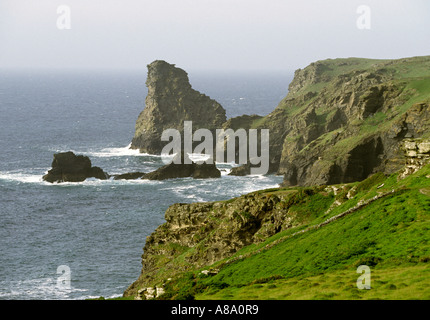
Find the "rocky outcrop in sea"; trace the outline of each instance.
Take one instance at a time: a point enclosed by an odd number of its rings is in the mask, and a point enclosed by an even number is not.
[[[89,178],[95,178],[105,180],[110,176],[104,172],[100,167],[92,166],[91,161],[88,157],[81,155],[75,155],[72,151],[60,153],[54,154],[54,158],[52,164],[52,169],[49,170],[47,174],[43,176],[43,180],[51,183],[58,182],[56,183],[67,182],[81,182]]]
[[[172,162],[161,167],[149,173],[139,172],[131,172],[115,175],[111,175],[105,172],[100,168],[91,165],[91,161],[87,156],[77,155],[70,151],[68,152],[54,154],[54,159],[52,163],[52,167],[47,174],[43,176],[43,180],[51,183],[72,182],[81,182],[89,178],[94,178],[104,180],[112,178],[114,180],[134,180],[138,179],[157,180],[162,180],[191,177],[197,179],[220,178],[221,172],[212,161],[198,163],[191,161],[188,155],[183,152],[173,157]],[[176,161],[179,157],[182,161]]]
[[[189,159],[188,155],[183,152],[181,154],[177,154],[172,160],[172,162],[163,166],[152,172],[145,175],[142,179],[157,180],[163,180],[176,178],[180,178],[193,177],[194,179],[213,178],[217,178],[221,177],[221,173],[213,162],[213,160],[211,164],[204,162],[200,164],[194,162]],[[181,161],[176,161],[179,157]]]
[[[142,153],[156,154],[160,154],[163,148],[166,143],[161,140],[162,132],[167,129],[175,129],[181,132],[184,130],[184,121],[192,121],[193,131],[203,128],[213,131],[221,127],[226,120],[226,114],[225,110],[218,102],[203,94],[193,89],[189,81],[187,73],[174,65],[161,60],[157,60],[148,65],[148,72],[146,84],[148,89],[148,93],[145,102],[145,107],[138,117],[136,122],[135,133],[131,145],[131,149],[139,149]]]

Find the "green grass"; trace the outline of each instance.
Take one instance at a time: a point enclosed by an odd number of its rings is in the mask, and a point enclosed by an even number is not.
[[[387,118],[387,114],[382,112],[377,112],[370,117],[366,118],[362,124],[360,126],[360,133],[363,134],[373,133],[378,131],[381,130],[381,124],[384,124],[385,119]]]
[[[280,300],[327,300],[331,299],[342,300],[374,299],[401,300],[411,298],[430,300],[429,280],[430,276],[430,265],[426,264],[392,268],[382,268],[376,267],[371,269],[370,280],[370,289],[358,289],[357,280],[360,275],[354,267],[334,272],[329,272],[313,276],[284,279],[269,279],[263,282],[240,287],[230,287],[220,290],[207,289],[195,298],[205,300],[222,300],[227,299],[248,300],[252,299],[263,300],[275,299]]]
[[[305,86],[298,91],[294,96],[305,94],[309,92],[319,92],[326,87],[327,83],[340,75],[350,73],[356,71],[367,70],[373,67],[391,60],[383,60],[360,58],[339,58],[337,59],[330,59],[319,61],[317,62],[321,71],[321,78],[318,82]],[[308,67],[312,67],[312,65]]]
[[[430,89],[430,79],[428,76],[426,77],[415,80],[410,81],[408,85],[408,87],[412,88],[417,90],[419,94],[429,95]]]
[[[226,267],[214,279],[233,285],[244,285],[256,279],[276,275],[291,277],[298,276],[305,273],[316,273],[326,271],[353,264],[361,258],[370,257],[387,261],[407,258],[410,253],[416,251],[415,247],[425,243],[423,238],[430,227],[429,221],[425,224],[420,224],[419,228],[407,228],[412,221],[422,219],[416,212],[420,208],[411,203],[407,203],[412,208],[406,208],[405,202],[412,197],[409,193],[404,193],[402,198],[397,200],[387,199],[381,203],[372,205],[362,214],[372,215],[374,220],[381,220],[377,223],[369,221],[357,214],[343,220],[337,221],[319,230],[311,231],[305,234],[289,239],[267,251],[245,259],[243,263],[238,262]],[[392,207],[396,210],[396,214],[386,213],[385,207]],[[423,255],[430,255],[429,247],[421,249]],[[400,237],[405,237],[409,240],[405,243]]]
[[[404,180],[397,181],[397,175],[386,176],[378,174],[362,182],[350,185],[356,188],[355,199],[348,200],[325,216],[328,205],[333,201],[333,195],[301,190],[293,192],[296,210],[307,219],[299,229],[316,224],[355,205],[358,200],[365,200],[379,193],[395,189],[399,191],[376,201],[353,213],[319,228],[291,237],[285,237],[298,230],[294,228],[280,233],[268,239],[263,243],[246,247],[239,251],[235,256],[242,255],[246,257],[230,263],[219,263],[213,266],[220,268],[218,274],[210,276],[203,276],[196,270],[172,282],[182,293],[175,298],[185,297],[201,299],[430,299],[430,267],[428,263],[430,259],[430,198],[427,192],[430,188],[430,165]],[[356,284],[357,277],[356,268],[362,264],[369,265],[372,273],[372,290],[358,290]],[[265,250],[266,245],[282,238],[286,239]],[[268,194],[276,194],[276,190],[271,189]],[[283,189],[278,192],[292,191]]]

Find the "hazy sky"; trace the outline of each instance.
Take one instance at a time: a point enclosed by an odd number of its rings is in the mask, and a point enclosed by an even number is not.
[[[303,0],[299,1],[281,0],[46,0],[0,0],[0,67],[43,68],[83,68],[146,69],[146,65],[156,59],[163,59],[187,70],[247,70],[288,71],[304,67],[313,61],[329,58],[344,57],[395,58],[430,54],[430,0]],[[357,28],[357,20],[364,16],[356,10],[361,5],[366,5],[370,10],[370,29]],[[66,5],[70,10],[70,29],[58,29],[57,22],[64,27],[66,22],[62,13],[56,13],[59,5]]]

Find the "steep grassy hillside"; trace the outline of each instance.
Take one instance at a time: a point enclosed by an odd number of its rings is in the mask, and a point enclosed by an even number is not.
[[[231,264],[227,264],[218,274],[201,281],[209,286],[196,296],[203,298],[213,298],[229,297],[234,299],[247,298],[323,298],[350,299],[363,298],[430,299],[430,243],[430,198],[428,194],[430,185],[429,168],[401,183],[395,182],[396,178],[392,177],[377,183],[384,186],[378,189],[376,185],[368,191],[361,191],[354,198],[362,200],[390,188],[395,191],[350,214],[319,228],[292,237],[288,237],[274,246]],[[358,290],[356,286],[357,275],[356,270],[359,265],[368,265],[371,269],[374,282],[371,290]],[[351,205],[349,200],[333,211],[338,212]],[[215,289],[220,283],[226,288],[219,291]],[[263,290],[250,290],[256,288],[260,285]],[[275,239],[271,238],[264,245]],[[283,237],[282,233],[275,238]]]
[[[282,197],[282,205],[288,209],[289,218],[289,226],[267,238],[245,245],[234,254],[211,263],[194,260],[194,264],[190,264],[186,257],[192,250],[200,250],[200,255],[204,256],[205,247],[175,248],[182,253],[170,257],[158,265],[150,281],[142,282],[134,292],[142,291],[142,286],[154,286],[163,287],[164,293],[158,299],[375,299],[430,299],[430,164],[404,180],[398,180],[398,174],[387,175],[377,174],[359,183],[355,183],[313,188],[283,188],[260,191],[258,195],[268,197]],[[356,268],[361,265],[368,265],[371,271],[371,290],[359,290],[356,285],[359,275]],[[210,233],[204,242],[212,241]],[[175,270],[167,271],[175,265]]]

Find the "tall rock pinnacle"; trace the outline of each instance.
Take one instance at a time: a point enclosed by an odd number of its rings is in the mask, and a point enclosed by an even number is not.
[[[174,65],[161,60],[157,60],[148,65],[148,74],[146,84],[148,88],[148,93],[145,102],[145,107],[138,117],[136,122],[135,133],[131,146],[132,149],[138,149],[142,152],[153,154],[160,154],[162,149],[166,142],[161,141],[162,132],[167,129],[176,129],[183,132],[184,121],[192,121],[193,129],[205,128],[210,130],[214,130],[221,127],[226,120],[226,114],[225,110],[219,103],[207,96],[193,89],[189,81],[187,73]]]

